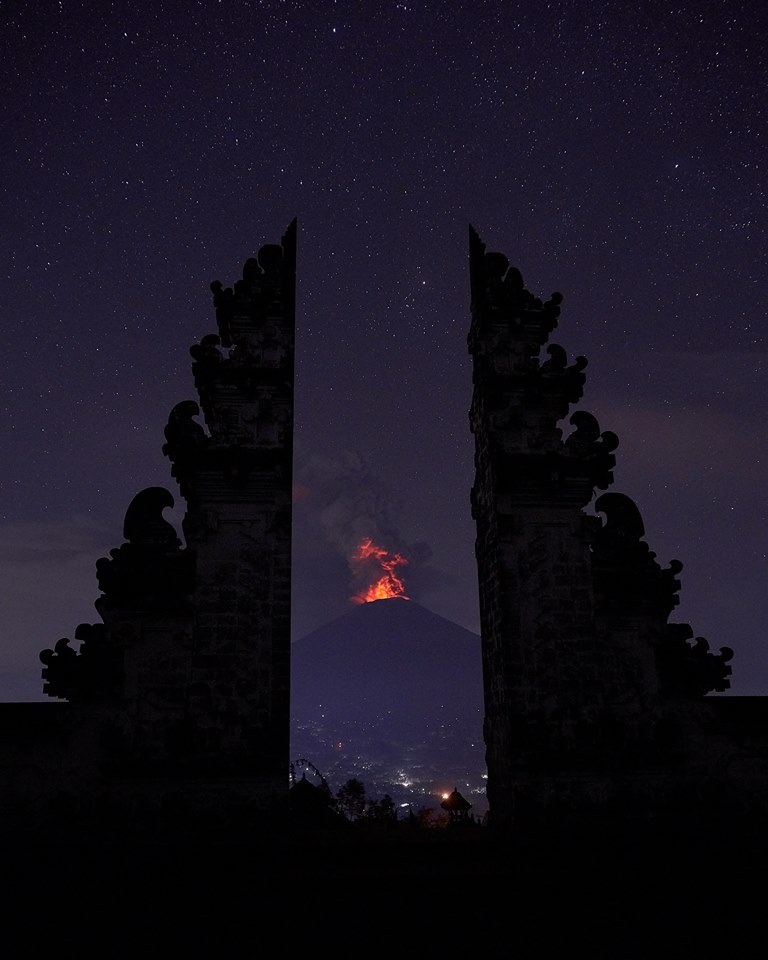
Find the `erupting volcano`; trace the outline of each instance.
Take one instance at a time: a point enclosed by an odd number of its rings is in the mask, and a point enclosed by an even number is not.
[[[408,564],[408,559],[400,554],[392,553],[373,543],[372,538],[366,538],[361,541],[351,558],[350,563],[354,571],[361,576],[368,572],[374,578],[374,582],[363,588],[350,598],[353,603],[366,603],[378,600],[394,598],[410,599],[405,593],[404,583],[395,571],[399,567]]]

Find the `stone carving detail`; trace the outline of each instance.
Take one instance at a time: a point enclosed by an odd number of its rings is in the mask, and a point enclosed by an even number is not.
[[[212,367],[216,367],[222,361],[223,357],[220,347],[221,341],[221,336],[214,334],[210,334],[203,337],[199,343],[192,346],[189,351],[195,363]]]
[[[173,461],[188,458],[203,446],[207,439],[204,429],[192,419],[200,414],[200,408],[196,401],[189,400],[177,404],[171,411],[165,430],[166,442],[163,447],[163,453]]]
[[[283,450],[290,448],[292,413],[293,331],[281,318],[292,310],[292,254],[286,253],[280,244],[269,244],[260,248],[257,258],[249,258],[244,264],[242,278],[231,288],[224,288],[219,280],[211,283],[219,332],[205,337],[189,349],[193,359],[193,374],[209,435],[207,448],[200,444],[184,466],[180,461],[178,446],[169,435],[171,420],[166,431],[167,443],[164,450],[174,462],[174,474],[186,497],[191,485],[190,469],[214,472],[236,486],[245,482],[253,469],[264,463],[270,452],[279,459]],[[180,405],[171,413],[186,418],[185,428],[188,432],[192,408]],[[292,247],[294,225],[284,240]]]
[[[162,448],[163,454],[169,458],[172,464],[171,473],[178,483],[183,497],[187,498],[189,491],[189,480],[201,451],[205,449],[209,439],[201,425],[193,419],[201,413],[198,403],[189,399],[178,404],[171,410],[164,433],[166,441]]]
[[[663,623],[679,601],[677,595],[681,585],[675,576],[682,568],[680,561],[673,561],[667,571],[663,570],[656,560],[656,555],[642,538],[645,534],[644,524],[639,510],[632,499],[621,493],[612,492],[601,495],[595,502],[595,509],[605,515],[605,521],[595,534],[593,542],[593,564],[596,590],[604,608],[618,611],[624,616],[650,616]]]
[[[656,560],[656,556],[642,540],[645,532],[640,512],[632,500],[622,493],[604,493],[595,503],[596,509],[605,514],[606,521],[595,536],[593,548],[596,591],[602,606],[625,617],[646,616],[657,626],[658,638],[654,643],[661,688],[665,695],[677,697],[698,697],[713,691],[722,692],[730,687],[732,649],[724,646],[717,655],[710,652],[708,642],[699,636],[691,647],[687,642],[694,634],[689,624],[667,623],[667,618],[679,601],[678,595],[681,585],[678,575],[684,567],[679,560],[672,560],[668,568],[662,569]]]
[[[695,634],[689,624],[667,624],[667,630],[657,648],[657,660],[662,691],[667,697],[689,699],[701,697],[711,692],[724,692],[730,688],[732,669],[729,664],[735,653],[730,647],[722,646],[718,654],[711,653],[708,641],[701,637],[695,637],[692,644],[688,642]]]
[[[163,510],[174,506],[174,499],[169,491],[160,487],[149,487],[135,496],[125,514],[124,535],[128,542],[110,552],[110,557],[98,559],[96,566],[98,583],[103,595],[95,604],[102,616],[112,607],[142,611],[179,609],[185,606],[193,589],[194,562],[192,556],[183,550],[175,529],[162,515]]]
[[[518,269],[510,266],[508,258],[504,254],[496,252],[484,252],[484,247],[475,232],[470,231],[471,263],[482,264],[481,270],[474,270],[473,283],[473,299],[479,314],[483,316],[485,325],[503,324],[523,344],[530,355],[536,354],[540,345],[546,342],[551,332],[557,325],[562,297],[561,293],[553,293],[548,301],[544,302],[529,292],[525,287],[522,275]]]
[[[227,348],[237,344],[242,338],[244,330],[242,307],[247,304],[249,315],[267,316],[271,306],[280,298],[282,286],[282,270],[284,263],[283,247],[278,244],[268,244],[261,247],[256,258],[250,258],[244,263],[242,279],[235,283],[234,288],[224,288],[221,282],[217,280],[211,283],[220,341],[223,346]]]
[[[43,691],[47,696],[74,701],[113,701],[120,697],[123,681],[123,652],[132,635],[130,624],[120,624],[112,628],[104,624],[91,624],[83,623],[76,628],[75,638],[80,641],[79,652],[73,649],[68,638],[59,639],[54,648],[42,651],[39,656],[43,664],[42,677],[44,681]]]
[[[612,469],[615,465],[615,458],[612,453],[619,445],[618,435],[610,431],[601,432],[597,419],[591,414],[585,411],[577,411],[570,417],[570,422],[576,429],[565,441],[564,446],[567,453],[582,457],[588,463],[590,476],[593,484],[597,489],[606,490],[613,481]]]
[[[70,645],[70,639],[65,637],[58,640],[53,649],[47,649],[42,651],[39,656],[43,664],[42,677],[44,681],[43,692],[50,697],[67,698],[78,690],[78,677],[79,671],[78,654]]]
[[[569,502],[587,505],[595,487],[605,490],[612,481],[613,451],[619,443],[616,435],[608,431],[601,433],[595,418],[585,412],[574,414],[571,423],[577,428],[565,444],[558,424],[582,396],[588,359],[580,355],[570,365],[565,349],[557,343],[547,344],[544,358],[538,354],[557,324],[562,296],[555,292],[546,303],[526,290],[520,271],[510,265],[505,255],[487,251],[472,229],[470,233],[470,269],[472,280],[473,318],[467,344],[474,359],[474,380],[483,387],[475,390],[470,420],[472,424],[484,423],[485,440],[496,462],[496,477],[516,496],[528,501],[554,502],[566,496]]]
[[[571,366],[567,365],[567,353],[559,344],[549,344],[546,350],[550,358],[541,364],[540,371],[543,389],[548,391],[554,388],[570,404],[577,402],[582,396],[586,376],[583,372],[588,363],[587,359],[579,355]]]
[[[174,505],[174,498],[166,488],[149,487],[135,496],[126,511],[123,532],[127,542],[111,551],[109,558],[100,558],[96,564],[98,585],[103,594],[94,603],[104,622],[99,624],[79,624],[74,637],[81,642],[76,652],[67,637],[60,639],[53,648],[42,651],[44,691],[48,696],[73,700],[111,700],[118,696],[122,688],[124,652],[135,639],[133,629],[128,621],[133,618],[178,615],[188,610],[194,579],[194,561],[192,555],[183,549],[174,527],[161,514]]]
[[[230,288],[224,288],[220,281],[213,281],[210,286],[214,296],[214,303],[219,335],[219,340],[223,346],[227,347],[231,346],[230,330],[234,311],[234,291]]]

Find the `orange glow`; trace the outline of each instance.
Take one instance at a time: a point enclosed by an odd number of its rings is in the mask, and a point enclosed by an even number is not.
[[[408,564],[408,559],[399,554],[392,553],[374,544],[371,538],[366,538],[361,541],[351,559],[353,567],[358,568],[363,565],[375,570],[375,575],[383,571],[376,581],[360,591],[350,599],[356,603],[364,603],[382,599],[399,598],[408,599],[402,579],[395,572],[396,568]]]

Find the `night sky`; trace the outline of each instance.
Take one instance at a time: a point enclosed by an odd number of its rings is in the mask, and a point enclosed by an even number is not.
[[[589,361],[582,403],[619,441],[613,490],[631,495],[643,513],[647,541],[662,565],[683,561],[681,603],[670,619],[687,623],[716,650],[734,648],[732,693],[768,695],[768,458],[766,454],[766,45],[768,17],[758,2],[324,2],[0,1],[0,169],[3,462],[0,522],[0,693],[3,699],[42,699],[38,653],[85,622],[97,622],[95,561],[122,543],[122,519],[132,497],[147,485],[167,486],[184,512],[161,445],[169,410],[195,395],[188,347],[216,329],[209,283],[234,284],[245,260],[298,219],[294,565],[294,638],[348,612],[354,586],[349,556],[364,535],[411,560],[401,571],[408,595],[436,613],[478,632],[477,583],[469,494],[474,472],[470,404],[468,225],[513,261],[536,297],[563,293],[562,315],[551,340]]]

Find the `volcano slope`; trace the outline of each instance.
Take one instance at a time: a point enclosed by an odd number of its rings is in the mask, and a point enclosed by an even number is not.
[[[457,788],[473,805],[472,814],[480,818],[485,813],[482,672],[479,636],[409,600],[395,598],[359,604],[351,612],[296,641],[292,648],[292,714],[291,757],[309,760],[323,775],[334,792],[352,776],[364,783],[368,798],[377,799],[388,793],[398,805],[408,805],[412,810],[439,806],[441,796]]]

